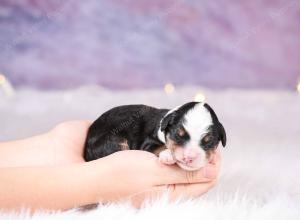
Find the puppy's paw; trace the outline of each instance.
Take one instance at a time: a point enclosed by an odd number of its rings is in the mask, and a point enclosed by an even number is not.
[[[176,161],[173,156],[170,150],[168,149],[165,150],[160,152],[159,155],[159,161],[164,164],[171,165],[176,163]]]

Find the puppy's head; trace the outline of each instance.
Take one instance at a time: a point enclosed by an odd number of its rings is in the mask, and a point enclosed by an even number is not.
[[[196,102],[191,102],[169,111],[162,120],[161,123],[160,131],[163,132],[166,145],[173,153],[178,165],[185,170],[196,170],[202,168],[211,159],[210,156],[217,147],[220,141],[225,148],[226,142],[226,134],[223,126],[219,121],[213,109],[207,104]]]

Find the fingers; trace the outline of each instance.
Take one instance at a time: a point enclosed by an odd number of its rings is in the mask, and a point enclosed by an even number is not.
[[[193,198],[201,196],[214,186],[216,182],[216,180],[213,181],[205,183],[185,184],[180,184],[170,185],[168,186],[168,190],[170,201],[173,201],[178,198]]]
[[[168,166],[164,165],[165,166],[161,168],[160,173],[161,178],[159,181],[161,182],[157,185],[166,184],[186,184],[195,183],[208,182],[216,178],[218,173],[217,167],[212,165],[208,165],[205,167],[197,171],[186,171],[176,166],[176,165],[172,166]]]
[[[210,164],[211,162],[211,164],[215,164],[219,166],[221,161],[221,158],[220,151],[218,148],[211,156]]]
[[[155,200],[162,197],[164,195],[166,195],[169,202],[170,201],[171,202],[177,200],[175,199],[184,198],[182,199],[189,198],[196,198],[204,194],[216,184],[216,181],[213,181],[205,183],[187,184],[174,184],[166,186],[158,186],[154,187],[151,189],[131,196],[130,199],[133,205],[138,208],[146,201],[144,200]]]
[[[167,191],[169,192],[169,198],[171,201],[179,197],[196,197],[201,195],[206,192],[215,185],[220,167],[220,155],[217,151],[212,161],[205,167],[197,171],[189,172],[182,169],[175,165],[167,165],[161,164],[155,155],[144,151],[131,151],[123,151],[115,153],[100,160],[110,160],[111,165],[108,167],[115,167],[116,172],[118,177],[125,180],[128,179],[127,189],[124,191],[128,191],[128,196],[133,194],[135,195],[129,197],[135,206],[139,207],[146,198],[157,198]]]
[[[180,168],[176,165],[167,165],[160,163],[157,157],[153,154],[147,152],[141,151],[123,151],[115,153],[113,156],[120,157],[116,161],[120,162],[119,168],[124,166],[121,164],[127,163],[126,164],[130,163],[131,165],[125,167],[132,168],[134,174],[138,172],[143,173],[145,179],[153,186],[175,184],[183,184],[209,182],[217,178],[219,172],[220,164],[220,155],[217,151],[213,161],[206,166],[197,171],[186,171]]]
[[[212,160],[211,158],[210,164],[215,165],[218,171],[220,170],[221,162],[221,156],[220,151],[218,148],[212,156]]]

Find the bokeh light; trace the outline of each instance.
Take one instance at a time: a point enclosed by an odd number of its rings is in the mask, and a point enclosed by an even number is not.
[[[205,93],[199,92],[195,95],[194,100],[194,101],[199,102],[204,102],[206,98],[204,94]]]
[[[6,80],[5,76],[2,74],[0,74],[0,84],[4,84],[4,83]]]
[[[300,95],[300,80],[297,85],[297,90]]]
[[[168,94],[172,94],[175,90],[175,86],[173,84],[169,83],[167,83],[164,87],[165,93]]]

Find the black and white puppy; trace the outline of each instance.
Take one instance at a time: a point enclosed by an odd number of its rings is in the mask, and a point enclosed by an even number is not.
[[[159,109],[143,105],[129,105],[116,107],[106,112],[102,115],[93,123],[89,129],[85,146],[84,157],[86,161],[94,160],[122,150],[144,150],[157,154],[161,162],[167,164],[173,164],[177,163],[181,168],[189,171],[196,170],[206,165],[210,158],[211,153],[216,149],[220,141],[224,147],[226,144],[226,134],[223,126],[219,121],[214,111],[208,104],[197,102],[190,102],[173,109]]]

